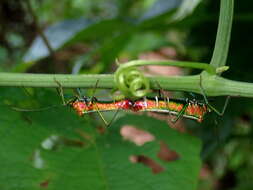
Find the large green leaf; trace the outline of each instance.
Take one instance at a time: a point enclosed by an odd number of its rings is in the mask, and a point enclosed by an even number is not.
[[[99,65],[104,68],[100,69],[103,70],[108,70],[108,66],[113,63],[117,60],[119,54],[122,50],[129,42],[132,36],[135,32],[136,28],[133,24],[134,23],[129,23],[118,20],[114,19],[116,20],[110,20],[104,21],[97,25],[92,26],[88,29],[79,33],[75,37],[70,43],[87,40],[91,40],[100,39],[100,44],[96,45],[96,47],[91,53],[91,55],[95,55],[100,57],[100,61],[104,64]],[[77,64],[82,65],[87,64],[88,61],[93,57],[88,55],[84,61],[80,63],[80,62]]]
[[[126,184],[129,189],[195,189],[197,184],[200,165],[199,153],[200,149],[200,142],[196,139],[188,135],[182,134],[175,131],[168,127],[167,124],[158,120],[144,116],[138,116],[133,115],[119,119],[109,130],[106,139],[106,143],[102,151],[105,161],[111,164],[106,166],[109,178],[112,182],[112,187],[116,187],[113,189],[125,189]],[[155,136],[155,140],[151,142],[147,143],[140,147],[132,143],[123,140],[121,136],[119,135],[121,127],[125,125],[130,125],[149,132]],[[128,160],[130,155],[144,155],[150,158],[162,167],[164,168],[164,171],[158,174],[153,174],[150,169],[143,165],[135,165]],[[159,149],[159,144],[161,141],[166,143],[169,148],[177,152],[179,159],[175,161],[167,162],[160,160],[157,156]]]
[[[101,54],[104,54],[104,51],[108,52],[112,51],[112,47],[119,52],[122,48],[118,48],[120,43],[124,46],[131,34],[138,32],[137,28],[141,29],[145,28],[154,29],[160,25],[163,25],[174,19],[182,18],[189,14],[183,14],[180,12],[190,12],[193,10],[200,0],[197,1],[192,8],[184,6],[187,3],[181,3],[185,1],[172,0],[168,1],[161,0],[156,2],[155,2],[153,6],[138,19],[134,20],[120,19],[116,18],[110,19],[90,20],[82,18],[69,20],[65,20],[54,24],[45,29],[44,33],[47,39],[53,50],[57,50],[67,45],[78,43],[86,41],[98,42],[98,46],[103,48],[97,48],[102,50]],[[50,55],[49,50],[40,36],[37,36],[29,49],[26,53],[24,57],[24,62],[32,62],[46,57]],[[120,41],[118,43],[115,38],[125,39],[124,43]],[[111,45],[104,45],[104,41],[107,42],[109,41]],[[111,56],[114,58],[108,61],[114,60],[115,56]],[[108,46],[108,50],[104,49]],[[178,11],[175,10],[179,7]]]
[[[0,188],[4,190],[21,189],[67,189],[163,189],[195,189],[197,184],[199,171],[201,162],[199,157],[200,147],[200,142],[195,138],[185,134],[182,134],[168,127],[166,123],[146,116],[129,115],[122,118],[117,121],[104,133],[100,131],[86,119],[78,116],[66,107],[62,107],[39,112],[17,112],[11,109],[7,106],[2,106],[0,112],[0,120],[1,124],[0,131]],[[132,142],[123,139],[120,133],[120,129],[125,125],[130,125],[148,132],[156,138],[152,141],[146,143],[142,146],[138,146]],[[134,163],[129,160],[132,155],[145,157],[152,160],[163,169],[159,173],[154,174],[149,165],[141,163]],[[163,161],[158,155],[161,141],[171,150],[175,151],[179,160]],[[56,95],[50,91],[44,91],[37,94],[38,99],[48,103],[55,103]],[[2,96],[1,101],[5,102],[8,97]],[[9,102],[14,101],[9,97]],[[54,102],[49,102],[51,98]]]

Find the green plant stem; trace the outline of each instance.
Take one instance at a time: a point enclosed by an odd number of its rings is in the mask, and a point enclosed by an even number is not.
[[[115,88],[114,77],[113,75],[82,75],[46,74],[26,74],[4,73],[0,73],[0,86],[27,87],[50,87],[55,88],[60,86],[56,83],[59,82],[63,88],[94,88],[95,84],[99,79],[98,88],[111,89]],[[202,76],[202,84],[204,88],[205,92],[207,96],[234,96],[249,97],[253,97],[253,83],[239,82],[225,79],[216,75],[212,75],[205,73]],[[199,93],[201,94],[200,85],[200,78],[198,74],[193,76],[185,76],[163,77],[157,76],[153,77],[149,77],[151,84],[151,89],[159,89],[157,82],[159,83],[164,90],[183,91]]]
[[[204,87],[205,93],[208,96],[228,96],[239,97],[237,96],[244,97],[253,97],[253,83],[250,83],[234,81],[223,78],[216,75],[202,75],[202,86]],[[201,94],[200,85],[200,77],[199,75],[195,75],[193,76],[186,76],[164,77],[152,77],[151,80],[151,87],[154,89],[158,89],[158,88],[155,81],[158,81],[161,87],[166,90],[180,91],[193,92]]]
[[[219,19],[218,30],[215,43],[215,46],[212,58],[210,64],[216,68],[223,66],[225,66],[227,58],[229,47],[230,38],[232,26],[233,18],[233,14],[234,0],[220,0],[220,14]]]
[[[105,75],[101,74],[97,75],[80,75],[58,74],[35,74],[19,73],[0,73],[0,86],[5,86],[26,87],[59,87],[59,83],[62,87],[67,88],[94,88],[96,82],[99,80],[99,82],[98,86],[102,88],[112,88],[113,86],[113,75]]]

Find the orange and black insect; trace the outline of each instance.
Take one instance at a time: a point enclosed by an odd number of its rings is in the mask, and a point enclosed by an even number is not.
[[[167,113],[178,117],[173,121],[176,122],[181,116],[186,118],[195,120],[199,122],[202,122],[206,113],[211,112],[211,110],[206,103],[200,103],[195,100],[191,100],[185,99],[186,100],[172,99],[168,98],[170,97],[162,98],[158,98],[157,96],[153,98],[147,98],[145,97],[141,99],[135,101],[128,99],[124,99],[117,101],[100,101],[95,98],[93,98],[90,100],[85,97],[83,98],[77,98],[73,100],[68,103],[77,113],[77,114],[81,116],[87,113],[96,112],[113,111],[122,110],[136,112],[143,112],[147,111],[161,113]]]

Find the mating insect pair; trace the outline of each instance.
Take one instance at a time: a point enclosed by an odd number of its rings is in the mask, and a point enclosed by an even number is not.
[[[118,111],[120,110],[136,112],[149,112],[164,113],[176,116],[176,118],[170,120],[174,123],[178,121],[182,117],[183,117],[201,122],[203,121],[205,115],[209,112],[213,111],[219,115],[223,115],[224,112],[228,103],[229,97],[227,98],[222,112],[217,111],[214,107],[209,104],[206,97],[204,96],[207,103],[201,103],[195,100],[184,99],[172,99],[168,97],[158,97],[156,96],[152,98],[146,97],[136,100],[124,99],[116,101],[105,101],[97,100],[97,98],[93,97],[89,99],[87,97],[77,98],[66,103],[69,105],[81,116],[88,113],[95,112],[99,113],[102,119],[107,123],[102,116],[101,112],[108,111]],[[114,117],[115,118],[117,112]]]
[[[160,98],[156,97],[150,98],[145,97],[134,101],[129,99],[125,99],[117,101],[100,101],[93,97],[91,101],[84,97],[84,98],[80,99],[76,98],[75,100],[69,102],[68,104],[72,106],[75,111],[81,116],[87,113],[95,112],[114,111],[122,110],[136,112],[149,112],[166,113],[177,116],[172,122],[176,122],[180,117],[183,117],[199,121],[200,123],[203,119],[205,114],[211,111],[207,105],[203,103],[200,103],[194,100],[190,100],[186,99],[186,100],[171,99],[168,97],[164,98]]]

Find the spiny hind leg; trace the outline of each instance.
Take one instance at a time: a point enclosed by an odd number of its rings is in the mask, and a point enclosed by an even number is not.
[[[187,102],[178,114],[177,114],[176,118],[171,118],[170,121],[174,124],[181,118],[182,118],[184,113],[186,109],[189,104]]]
[[[99,115],[102,120],[107,127],[109,127],[109,126],[111,123],[112,122],[108,123],[103,115],[99,109],[97,105],[97,101],[98,101],[96,97],[95,98],[95,93],[97,89],[99,81],[99,79],[97,79],[92,93],[90,101],[92,102],[90,103],[95,105],[95,108]]]
[[[222,116],[224,114],[230,99],[230,96],[227,96],[225,103],[221,112],[218,110],[213,106],[209,103],[205,93],[205,91],[202,84],[202,77],[200,73],[200,79],[199,83],[200,81],[199,85],[201,90],[201,92],[204,98],[205,102],[209,108],[217,114],[217,115]]]

